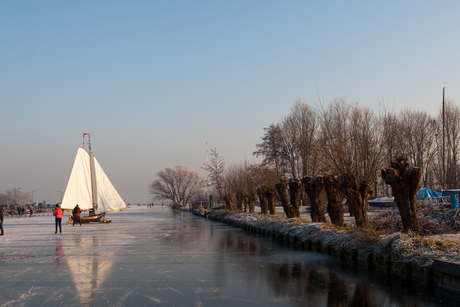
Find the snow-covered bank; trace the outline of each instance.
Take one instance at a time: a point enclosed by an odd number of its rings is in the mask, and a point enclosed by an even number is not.
[[[442,234],[422,236],[416,234],[396,232],[387,235],[383,232],[371,231],[366,233],[348,225],[344,227],[337,227],[331,224],[327,224],[306,222],[302,219],[288,219],[278,216],[245,213],[229,212],[222,210],[215,210],[207,216],[211,219],[227,223],[237,227],[248,229],[261,234],[278,238],[304,248],[325,252],[343,258],[347,258],[347,254],[351,254],[349,258],[362,264],[389,271],[394,274],[410,278],[420,279],[426,282],[433,282],[437,284],[443,284],[460,290],[460,277],[450,276],[451,282],[455,277],[459,281],[444,283],[446,272],[438,272],[433,264],[437,261],[447,261],[455,265],[460,264],[460,255],[459,234]]]

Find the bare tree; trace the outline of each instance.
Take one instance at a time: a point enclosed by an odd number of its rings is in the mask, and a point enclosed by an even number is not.
[[[252,213],[254,210],[254,204],[256,197],[256,190],[257,184],[255,178],[255,168],[246,161],[240,164],[232,164],[228,169],[225,174],[225,180],[229,188],[228,192],[232,194],[235,200],[236,210],[248,212],[249,209]]]
[[[324,190],[324,183],[322,177],[303,177],[302,180],[305,190],[306,194],[307,194],[310,201],[311,211],[311,218],[313,222],[326,222],[326,219],[324,211],[322,207],[322,201],[321,197]]]
[[[275,185],[279,178],[275,170],[258,165],[253,172],[256,184],[256,192],[258,196],[260,203],[261,209],[261,213],[266,214],[270,213],[273,214],[275,213],[274,197],[272,197],[273,192],[270,192],[270,198],[267,198],[266,191],[276,191]]]
[[[157,173],[158,179],[154,180],[149,187],[150,193],[161,200],[171,200],[173,203],[186,205],[190,199],[202,189],[204,184],[204,180],[197,172],[189,170],[185,167],[181,166],[176,166],[173,168],[167,168],[164,170]]]
[[[5,193],[2,198],[4,203],[2,204],[16,205],[14,204],[20,205],[24,205],[29,203],[31,199],[30,194],[28,191],[23,190],[19,188],[13,188],[5,191]]]
[[[266,132],[262,143],[257,145],[258,150],[253,154],[257,156],[263,155],[264,159],[262,163],[265,166],[269,166],[274,165],[279,177],[296,178],[307,175],[308,172],[312,172],[317,164],[317,156],[315,155],[316,143],[316,135],[318,128],[316,112],[305,102],[305,99],[298,99],[291,109],[291,113],[278,124],[273,124],[264,129]]]
[[[391,161],[392,157],[398,156],[402,154],[400,144],[402,144],[403,140],[401,132],[402,128],[400,127],[400,123],[398,115],[393,110],[389,110],[388,107],[381,103],[381,119],[383,132],[383,136],[384,140],[383,142],[382,161]],[[375,194],[378,195],[390,195],[391,191],[389,186],[384,182],[382,178],[378,178],[376,182]],[[381,190],[380,194],[377,192]]]
[[[287,173],[281,174],[290,178],[297,178],[301,170],[301,159],[298,141],[300,138],[300,131],[297,126],[293,116],[289,116],[284,118],[280,125],[281,137],[281,145],[280,152],[281,156],[287,167],[286,172]]]
[[[272,187],[267,187],[264,192],[266,199],[267,199],[268,207],[270,215],[276,215],[275,196],[276,198],[277,193],[276,188]]]
[[[266,214],[269,212],[268,209],[268,204],[267,199],[264,193],[265,187],[263,186],[256,188],[257,197],[258,196],[262,214]]]
[[[225,164],[224,160],[222,156],[218,154],[217,150],[215,149],[211,149],[209,169],[209,178],[211,184],[218,193],[220,198],[223,199],[224,195],[224,182]]]
[[[408,162],[407,157],[401,156],[394,159],[391,163],[391,168],[382,168],[381,175],[385,182],[391,186],[401,217],[402,222],[404,227],[404,231],[409,231],[409,230],[421,233],[420,225],[417,214],[416,198],[416,194],[421,185],[422,170],[418,167],[412,167]]]
[[[335,99],[327,109],[323,108],[321,116],[322,125],[321,132],[321,140],[322,158],[325,165],[329,167],[330,172],[338,174],[342,181],[341,191],[347,198],[355,217],[357,227],[369,227],[366,210],[368,197],[374,193],[371,187],[374,183],[382,162],[383,143],[382,124],[369,108],[362,108],[356,103],[349,103],[344,99]]]
[[[445,124],[444,123],[445,129],[445,176],[444,180],[445,182],[444,188],[447,189],[457,188],[459,179],[458,178],[459,166],[460,144],[460,123],[459,119],[460,115],[460,107],[454,104],[451,100],[447,100],[445,104],[445,114],[444,118]]]
[[[290,200],[292,217],[296,217],[299,218],[300,216],[300,197],[302,193],[303,185],[301,179],[296,178],[298,179],[291,179],[289,182]]]
[[[434,144],[437,128],[437,122],[425,112],[409,110],[402,111],[400,116],[399,133],[402,136],[400,154],[405,154],[411,164],[425,170],[428,168],[428,164],[433,162],[432,159],[435,148]],[[429,178],[427,173],[423,179],[424,186]]]
[[[263,160],[260,165],[265,168],[273,168],[276,172],[278,177],[285,173],[286,163],[282,154],[282,137],[280,124],[275,124],[271,123],[268,128],[264,128],[265,134],[262,138],[262,143],[256,145],[258,150],[252,154],[256,156],[256,157],[263,156]]]
[[[342,194],[340,191],[341,182],[339,176],[335,175],[328,174],[323,177],[323,181],[328,201],[327,211],[331,220],[332,224],[339,226],[343,226],[344,222],[343,212],[344,213],[342,202]]]
[[[303,184],[300,179],[294,179],[288,180],[282,179],[275,184],[277,191],[280,196],[282,205],[285,213],[286,213],[287,218],[293,218],[300,217],[299,205],[300,203],[300,195],[302,192]],[[288,195],[288,186],[289,188],[289,198]]]
[[[244,185],[244,171],[242,166],[237,164],[231,164],[226,172],[225,179],[227,182],[230,189],[230,193],[232,194],[235,201],[235,206],[237,211],[243,211],[244,191],[245,190]]]
[[[250,165],[246,160],[243,165],[244,167],[244,195],[246,199],[246,204],[245,209],[246,213],[249,209],[249,212],[254,213],[255,211],[255,202],[257,198],[257,190],[258,182],[256,181],[257,177],[256,175],[257,171],[257,165]]]
[[[384,147],[383,159],[390,162],[395,156],[407,156],[410,164],[420,167],[423,171],[422,185],[426,186],[439,187],[441,186],[438,184],[441,172],[438,174],[437,170],[441,169],[436,159],[437,155],[439,142],[437,138],[440,134],[439,122],[426,113],[421,111],[405,110],[401,111],[398,115],[383,108],[382,109],[383,113],[382,120],[383,127]]]
[[[293,217],[291,213],[291,206],[290,206],[287,192],[287,188],[289,183],[288,180],[283,179],[279,181],[275,185],[277,193],[280,195],[281,202],[285,213],[288,218],[292,218]]]
[[[294,135],[294,140],[301,162],[301,171],[300,175],[303,177],[312,174],[316,174],[317,170],[317,166],[316,143],[316,136],[319,126],[317,118],[318,117],[316,111],[302,99],[299,98],[291,109],[290,120],[290,124],[295,127],[296,132]],[[293,176],[295,179],[297,176]]]
[[[6,194],[2,193],[0,193],[0,205],[6,204],[5,205],[8,203],[8,199]]]

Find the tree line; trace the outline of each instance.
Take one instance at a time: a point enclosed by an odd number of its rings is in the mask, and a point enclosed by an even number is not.
[[[23,190],[19,188],[13,188],[5,191],[5,193],[0,193],[0,204],[3,205],[22,205],[31,204],[32,202],[32,196],[31,192]]]
[[[299,204],[305,191],[311,207],[312,221],[326,222],[322,199],[327,199],[327,211],[333,224],[343,226],[343,212],[342,197],[346,196],[350,211],[359,227],[369,227],[366,210],[367,200],[370,196],[395,196],[398,206],[404,202],[404,208],[400,208],[401,215],[408,208],[406,218],[402,217],[405,230],[420,230],[416,219],[415,194],[420,186],[441,190],[456,188],[458,183],[458,160],[460,148],[460,107],[447,99],[444,113],[441,107],[436,118],[425,112],[407,109],[397,112],[382,104],[377,112],[356,102],[348,101],[344,98],[336,98],[327,105],[321,103],[317,106],[310,105],[303,99],[298,99],[291,108],[290,114],[277,123],[272,123],[266,127],[253,155],[262,159],[258,164],[243,163],[233,164],[226,168],[224,160],[215,149],[211,150],[209,169],[209,183],[227,210],[254,211],[254,202],[259,199],[262,213],[275,214],[275,197],[280,200],[287,217],[299,217]],[[185,198],[168,197],[158,192],[159,182],[164,181],[159,175],[150,187],[150,192],[157,197],[180,202]],[[196,182],[203,187],[204,181],[195,172]],[[407,197],[398,196],[397,193],[406,193]],[[410,180],[420,182],[413,185]],[[189,199],[196,195],[200,189],[196,191]]]

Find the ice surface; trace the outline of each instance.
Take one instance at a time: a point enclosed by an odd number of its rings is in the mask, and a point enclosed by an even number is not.
[[[107,218],[113,221],[108,224],[63,225],[63,234],[54,234],[54,216],[4,218],[5,236],[0,237],[0,306],[306,306],[328,306],[351,305],[358,300],[367,300],[378,306],[407,306],[409,301],[414,306],[448,306],[457,299],[443,294],[417,294],[412,288],[408,291],[396,284],[389,285],[378,281],[380,277],[348,268],[337,259],[317,253],[288,249],[266,239],[247,235],[243,231],[184,212],[158,206],[151,208],[136,206],[125,210],[108,214]]]

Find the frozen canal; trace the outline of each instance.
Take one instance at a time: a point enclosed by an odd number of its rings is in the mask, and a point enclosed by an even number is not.
[[[109,224],[63,225],[63,234],[54,234],[54,216],[5,218],[4,226],[6,235],[0,238],[0,306],[452,306],[460,300],[458,295],[408,283],[392,281],[377,273],[373,274],[361,269],[354,269],[334,258],[317,253],[289,249],[265,239],[247,235],[243,231],[184,212],[157,205],[153,208],[135,207],[107,215],[113,222]]]

